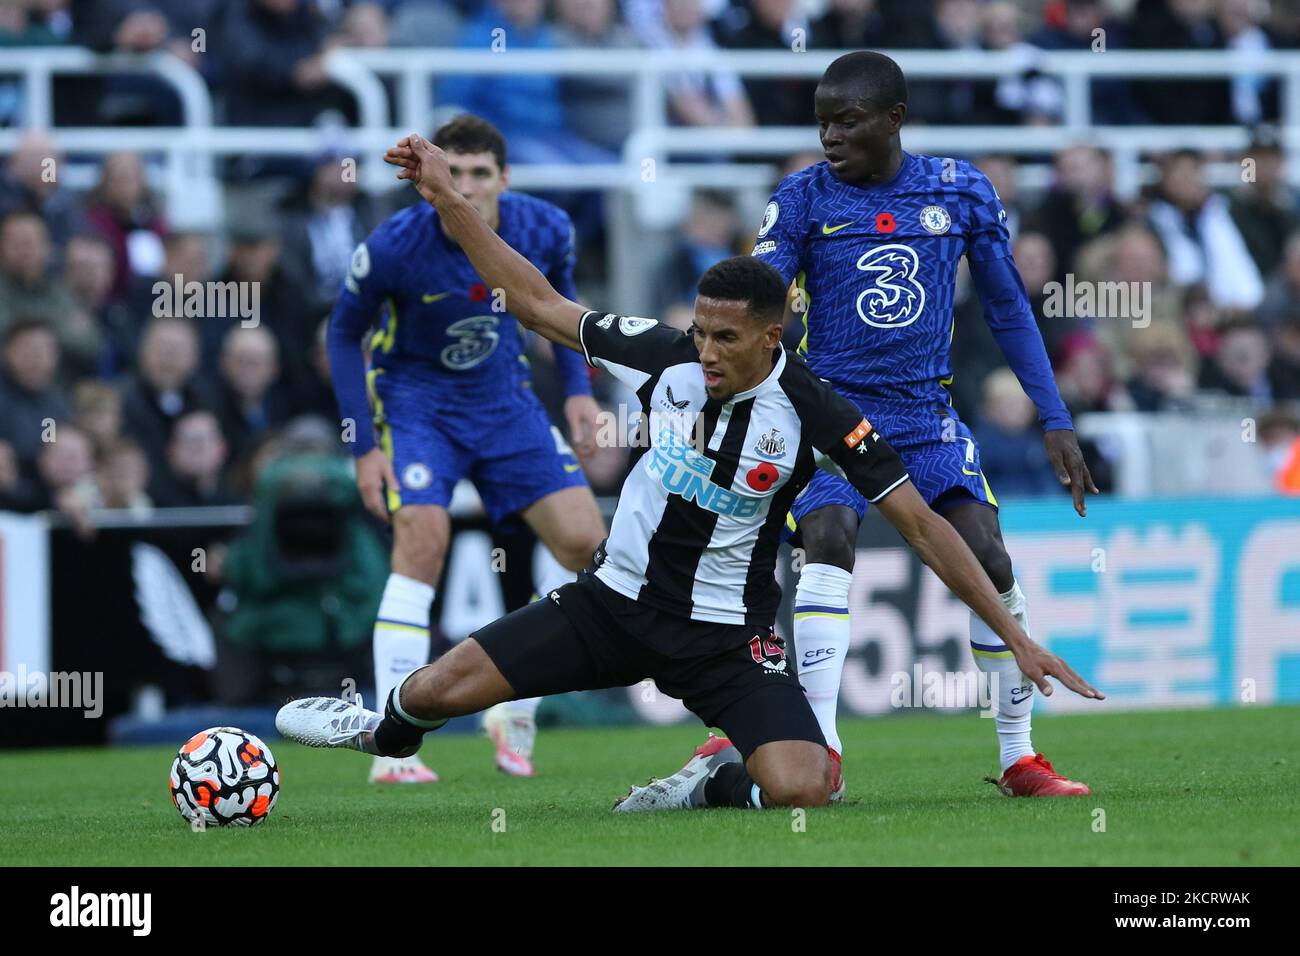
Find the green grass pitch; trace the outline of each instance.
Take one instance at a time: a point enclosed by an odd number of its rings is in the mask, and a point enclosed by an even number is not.
[[[1006,799],[981,779],[995,770],[995,735],[990,722],[971,715],[904,715],[844,722],[848,800],[840,806],[809,811],[801,823],[790,811],[704,811],[615,816],[609,808],[630,784],[677,770],[704,734],[699,727],[542,730],[535,755],[542,775],[532,780],[507,779],[492,768],[490,743],[469,735],[430,736],[422,754],[444,779],[435,786],[375,788],[365,782],[369,758],[355,753],[310,750],[284,741],[272,744],[284,778],[279,804],[268,822],[256,828],[192,833],[170,803],[165,782],[172,752],[168,747],[0,753],[0,860],[9,865],[583,865],[711,864],[867,865],[1273,865],[1300,861],[1300,815],[1298,811],[1300,708],[1245,708],[1215,711],[1038,717],[1034,741],[1066,773],[1091,783],[1094,797],[1056,800]]]

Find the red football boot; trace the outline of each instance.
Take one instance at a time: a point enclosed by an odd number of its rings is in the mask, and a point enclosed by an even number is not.
[[[1055,772],[1053,766],[1040,752],[1032,756],[1026,755],[1007,769],[996,784],[1001,793],[1007,796],[1045,797],[1078,796],[1090,795],[1092,791],[1085,783],[1071,780]]]
[[[844,801],[846,786],[842,771],[842,758],[840,753],[828,747],[828,754],[830,761],[832,773],[832,787],[829,799],[833,803]]]

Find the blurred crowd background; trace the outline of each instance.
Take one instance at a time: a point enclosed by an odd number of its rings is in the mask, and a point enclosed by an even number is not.
[[[249,503],[265,466],[286,451],[345,457],[323,346],[326,319],[356,243],[412,194],[368,195],[340,171],[338,150],[287,159],[233,157],[220,168],[225,183],[272,183],[275,201],[216,230],[172,225],[151,182],[149,157],[126,151],[94,157],[96,183],[76,190],[48,171],[63,162],[59,127],[176,125],[180,106],[167,86],[146,76],[61,76],[54,81],[54,130],[24,131],[0,173],[0,511],[60,510],[88,530],[95,510]],[[23,83],[3,70],[5,48],[71,44],[101,52],[169,51],[202,73],[226,126],[323,127],[355,123],[357,106],[327,76],[322,59],[335,48],[434,47],[489,49],[500,26],[510,49],[904,49],[1014,51],[1024,69],[1000,80],[913,81],[909,124],[1054,124],[1062,118],[1063,90],[1033,67],[1046,50],[1133,49],[1266,51],[1300,48],[1300,0],[1053,0],[1047,3],[969,0],[502,0],[479,2],[296,0],[9,0],[0,6],[0,127],[24,127]],[[1048,188],[1023,190],[1016,157],[994,154],[971,157],[995,184],[1006,206],[1015,254],[1067,403],[1075,413],[1226,410],[1241,415],[1276,491],[1300,494],[1300,206],[1287,180],[1277,84],[1263,75],[1226,80],[1092,81],[1094,120],[1103,123],[1249,126],[1252,141],[1245,153],[1180,151],[1152,156],[1158,173],[1133,200],[1118,197],[1111,156],[1089,145],[1068,145],[1051,157]],[[626,80],[495,74],[441,78],[433,94],[439,108],[472,110],[502,128],[513,164],[616,162],[632,123]],[[1063,494],[1044,458],[1034,414],[983,323],[977,298],[964,282],[958,295],[953,394],[957,409],[976,427],[987,477],[1000,497]],[[665,254],[648,263],[656,317],[686,327],[697,276],[720,258],[750,250],[757,225],[721,185],[696,193]],[[720,67],[672,79],[668,102],[673,123],[706,127],[811,126],[813,79],[742,79]],[[155,283],[256,282],[261,322],[161,316]],[[1153,293],[1143,321],[1051,314],[1050,283],[1145,283]],[[552,197],[569,208],[581,235],[578,283],[587,301],[600,308],[609,260],[600,197],[579,191]],[[586,468],[598,493],[617,493],[628,450],[603,448]],[[537,389],[554,410],[562,405],[547,342],[530,345]],[[1089,442],[1088,455],[1103,489],[1114,487],[1105,443]],[[783,173],[821,160],[811,153],[780,158]],[[598,377],[597,395],[612,408],[624,396]],[[1227,185],[1207,174],[1214,165],[1246,171]]]

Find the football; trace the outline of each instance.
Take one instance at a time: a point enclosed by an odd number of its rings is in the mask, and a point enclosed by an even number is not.
[[[256,736],[234,727],[213,727],[195,734],[180,748],[172,763],[169,778],[172,801],[182,816],[194,827],[219,826],[251,826],[263,822],[275,807],[279,795],[280,774],[274,757],[262,740]]]

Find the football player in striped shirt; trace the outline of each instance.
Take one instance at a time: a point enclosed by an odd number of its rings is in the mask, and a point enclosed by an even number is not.
[[[276,715],[280,733],[303,744],[400,757],[418,751],[424,735],[452,718],[519,697],[635,684],[647,677],[728,737],[713,740],[668,784],[636,789],[616,806],[623,811],[702,806],[818,806],[831,799],[831,768],[825,738],[772,629],[780,592],[773,571],[786,511],[818,467],[841,475],[877,506],[948,586],[984,619],[1046,694],[1049,674],[1087,698],[1102,697],[1057,657],[1027,639],[962,538],[918,495],[897,455],[855,407],[780,346],[787,285],[773,268],[751,257],[733,257],[710,268],[700,280],[692,332],[679,332],[650,319],[589,311],[553,289],[541,272],[501,240],[453,187],[445,154],[413,134],[385,154],[439,211],[443,222],[486,282],[503,289],[518,320],[560,345],[572,347],[637,391],[650,438],[633,465],[594,571],[482,629],[433,664],[413,671],[391,692],[381,715],[353,700],[319,697],[289,702]]]

